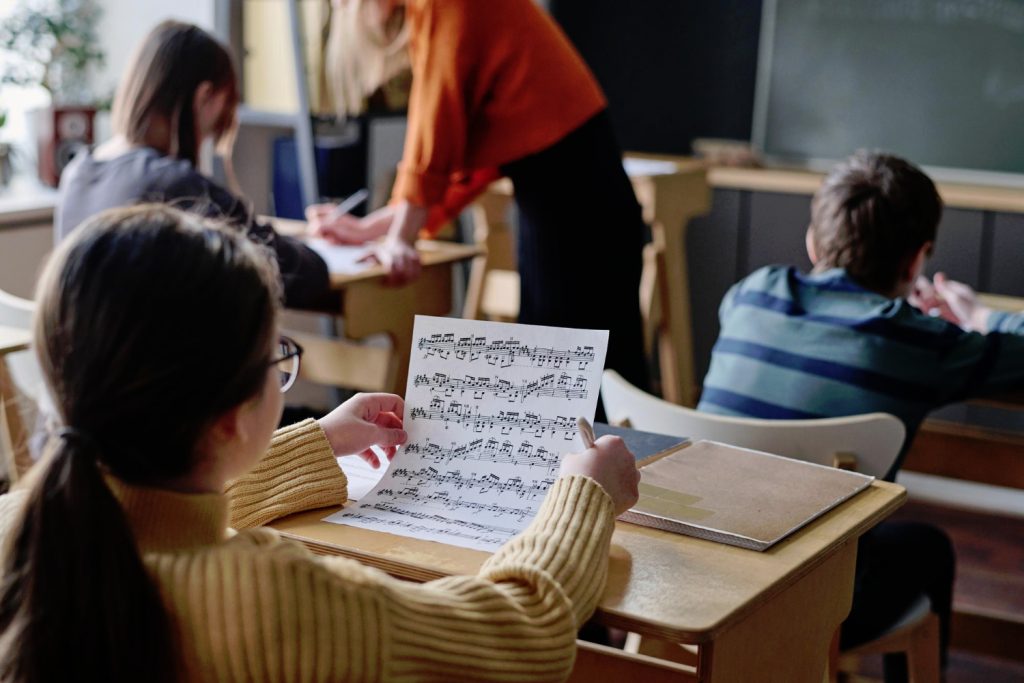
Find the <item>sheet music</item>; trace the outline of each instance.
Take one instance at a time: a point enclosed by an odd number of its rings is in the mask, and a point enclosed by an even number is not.
[[[320,238],[308,238],[303,241],[308,246],[322,258],[327,266],[329,274],[353,274],[358,273],[372,266],[373,262],[359,262],[370,250],[366,245],[353,246],[349,245],[337,245]]]
[[[594,418],[609,332],[416,316],[404,419],[410,442],[398,453],[376,487],[356,504],[325,519],[329,521],[482,550],[494,550],[527,526],[556,478],[562,453],[583,448],[576,431],[576,417]]]

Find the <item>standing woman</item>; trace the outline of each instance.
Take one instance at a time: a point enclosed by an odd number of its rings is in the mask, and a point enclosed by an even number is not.
[[[245,232],[250,238],[273,249],[284,284],[286,303],[291,307],[314,308],[325,306],[330,295],[326,264],[317,254],[293,238],[278,235],[271,226],[259,221],[235,182],[231,161],[239,97],[236,73],[230,51],[198,26],[169,20],[158,24],[140,43],[119,85],[112,112],[114,137],[94,150],[77,156],[63,173],[55,224],[55,242],[63,239],[83,221],[104,209],[145,202],[165,202],[211,217],[221,218]],[[199,152],[207,139],[214,142],[224,163],[230,191],[198,171]]]
[[[641,211],[623,167],[603,95],[592,74],[553,20],[531,0],[342,0],[336,8],[328,56],[336,103],[341,113],[358,113],[369,93],[409,64],[414,78],[409,105],[409,126],[391,204],[363,219],[332,216],[330,206],[313,206],[306,215],[323,236],[354,244],[384,237],[375,254],[399,283],[417,276],[420,264],[412,244],[423,228],[430,232],[457,213],[492,181],[503,175],[512,179],[519,211],[520,322],[611,330],[607,364],[641,387],[647,384],[638,296],[644,229]]]

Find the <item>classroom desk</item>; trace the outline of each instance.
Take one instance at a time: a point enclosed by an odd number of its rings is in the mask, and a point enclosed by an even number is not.
[[[385,269],[379,265],[371,266],[357,273],[331,273],[331,288],[339,293],[340,304],[337,314],[344,316],[344,335],[358,341],[377,334],[386,334],[391,343],[390,366],[383,386],[373,387],[358,385],[350,388],[393,392],[404,396],[415,314],[442,316],[452,312],[452,266],[480,255],[482,251],[478,246],[439,241],[421,240],[417,243],[422,265],[421,276],[412,283],[397,287],[384,284]],[[276,230],[282,234],[300,236],[306,234],[305,222],[270,217]],[[366,362],[372,364],[380,355],[369,349]],[[355,347],[345,347],[355,354]]]
[[[766,552],[761,553],[620,522],[613,537],[608,582],[595,616],[601,623],[648,636],[700,646],[696,680],[718,682],[751,681],[789,683],[821,683],[833,634],[850,609],[857,538],[903,504],[906,490],[894,484],[876,481],[866,490]],[[335,509],[323,509],[290,516],[270,525],[286,536],[300,541],[315,553],[350,557],[406,580],[425,581],[449,575],[476,573],[488,553],[322,522]]]

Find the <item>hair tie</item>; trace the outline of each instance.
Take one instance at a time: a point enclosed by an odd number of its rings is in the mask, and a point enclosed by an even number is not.
[[[56,431],[57,437],[69,442],[76,442],[79,446],[88,451],[92,451],[95,455],[101,452],[100,444],[94,438],[84,431],[71,427],[63,427]]]

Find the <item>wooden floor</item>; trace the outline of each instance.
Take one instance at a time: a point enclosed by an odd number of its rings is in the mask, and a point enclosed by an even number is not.
[[[955,609],[991,614],[1024,624],[1024,518],[993,515],[911,501],[894,515],[894,519],[932,523],[944,529],[952,538],[957,554],[957,577],[954,592]],[[990,657],[955,649],[951,650],[946,683],[1019,683],[1024,681],[1024,643],[1020,643],[1016,660]],[[861,673],[866,677],[849,679],[853,681],[878,681],[881,675],[880,658],[863,660]]]
[[[933,523],[946,531],[953,541],[957,555],[957,576],[954,594],[954,605],[1013,617],[1024,621],[1024,518],[993,515],[910,501],[892,518]]]

